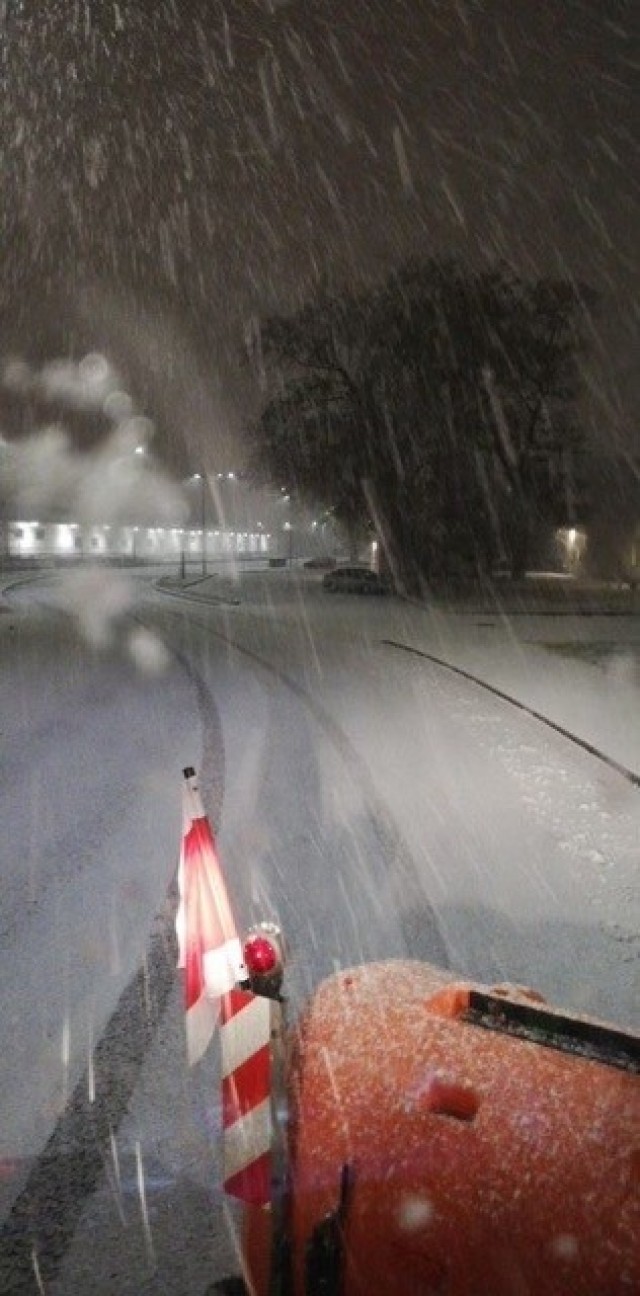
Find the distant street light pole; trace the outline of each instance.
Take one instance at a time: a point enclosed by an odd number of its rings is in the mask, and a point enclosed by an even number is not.
[[[2,502],[2,515],[0,518],[0,564],[9,557],[10,546],[9,539],[9,509],[7,500],[3,497]],[[9,445],[0,433],[0,456],[9,452]]]
[[[193,474],[193,480],[200,482],[201,492],[200,502],[201,504],[201,519],[202,537],[201,554],[202,572],[203,576],[207,574],[206,549],[206,484],[205,475],[200,473]]]
[[[291,568],[293,564],[293,528],[291,522],[288,521],[284,523],[284,529],[288,534],[288,564]]]

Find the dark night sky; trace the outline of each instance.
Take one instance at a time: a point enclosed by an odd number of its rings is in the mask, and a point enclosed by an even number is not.
[[[639,68],[638,7],[634,0],[290,0],[47,0],[6,1],[3,9],[2,184],[3,257],[0,284],[4,353],[19,351],[32,360],[102,346],[121,365],[140,403],[155,416],[176,461],[183,436],[193,459],[206,439],[214,467],[231,456],[250,400],[247,376],[238,369],[243,329],[250,318],[300,300],[320,273],[337,282],[375,278],[407,255],[452,252],[476,263],[504,258],[522,273],[559,272],[590,281],[603,295],[593,358],[591,416],[604,435],[626,445],[637,443],[637,136]]]

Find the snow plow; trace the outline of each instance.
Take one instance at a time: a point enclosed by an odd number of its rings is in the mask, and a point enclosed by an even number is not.
[[[640,1040],[632,1035],[552,1009],[531,993],[508,987],[487,988],[453,981],[429,965],[401,963],[364,966],[340,974],[321,985],[291,1033],[280,1101],[287,1113],[286,1148],[288,1165],[282,1200],[263,1210],[247,1205],[244,1232],[247,1290],[259,1296],[370,1296],[446,1294],[452,1296],[549,1296],[640,1292]]]
[[[473,984],[425,963],[403,961],[366,965],[337,973],[319,986],[296,1022],[286,1026],[283,992],[284,953],[278,930],[265,924],[244,941],[237,982],[221,1012],[225,1189],[242,1201],[243,1279],[223,1281],[211,1290],[265,1296],[620,1296],[640,1291],[640,1035],[592,1019],[561,1011],[527,988]]]

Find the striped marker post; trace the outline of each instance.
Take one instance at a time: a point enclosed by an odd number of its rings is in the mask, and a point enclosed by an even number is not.
[[[191,766],[184,769],[183,800],[183,834],[178,872],[180,900],[175,922],[179,948],[178,967],[185,970],[184,983],[188,1063],[192,1065],[202,1058],[212,1040],[219,1019],[221,1000],[244,976],[241,945],[218,857],[214,835],[203,808],[195,771]]]
[[[279,1002],[238,988],[223,997],[220,1037],[221,1048],[224,1192],[252,1205],[265,1207],[272,1202],[276,1169],[275,1159],[278,1140],[277,1115],[275,1108],[274,1059],[282,1028],[282,1010]]]
[[[194,768],[184,769],[184,827],[178,875],[180,898],[175,924],[179,945],[178,966],[185,969],[185,997],[188,1060],[191,1065],[202,1058],[218,1026],[220,1031],[221,1095],[223,1138],[223,1192],[242,1201],[246,1208],[257,1208],[267,1225],[266,1234],[270,1292],[281,1293],[285,1248],[283,1243],[287,1172],[285,1080],[284,1075],[284,1013],[280,993],[285,953],[280,933],[274,923],[261,923],[249,933],[242,948],[216,850],[215,838],[203,809]]]

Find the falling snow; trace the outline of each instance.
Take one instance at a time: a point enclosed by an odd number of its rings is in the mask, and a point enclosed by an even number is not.
[[[288,991],[296,1012],[325,975],[362,960],[422,958],[480,980],[529,983],[570,1008],[638,1026],[639,640],[637,594],[611,590],[582,617],[569,599],[561,617],[497,595],[472,603],[336,600],[305,570],[211,576],[189,605],[175,570],[156,588],[157,572],[71,564],[64,571],[0,571],[0,680],[3,1044],[0,1054],[0,1222],[10,1219],[30,1290],[68,1296],[102,1276],[98,1296],[149,1290],[202,1291],[236,1261],[233,1217],[221,1207],[215,1138],[221,1128],[217,1073],[186,1082],[169,920],[179,829],[175,784],[182,764],[201,763],[235,902],[246,918],[282,920],[292,953]],[[174,526],[187,516],[184,478],[248,460],[250,433],[270,387],[268,318],[301,310],[314,295],[376,292],[401,265],[447,256],[479,273],[499,265],[525,280],[553,276],[593,295],[577,416],[588,445],[618,457],[637,483],[637,178],[632,105],[637,75],[638,16],[629,0],[514,5],[512,0],[372,0],[360,5],[330,0],[189,0],[5,0],[0,5],[0,247],[0,540],[12,516]],[[44,1149],[62,1188],[52,1193],[58,1238],[20,1210],[21,1193]],[[519,439],[493,370],[481,368],[476,396],[491,417],[504,464],[518,463]],[[393,1226],[410,1241],[437,1223],[438,1199],[425,1184],[398,1197]],[[541,1250],[570,1283],[583,1249],[570,1220],[558,1219]],[[81,1200],[66,1163],[96,1147],[100,1148]],[[523,1147],[540,1147],[541,1128],[532,1109],[516,1130]],[[499,529],[487,459],[477,469],[492,527]],[[335,1131],[347,1128],[338,1067],[332,1071]],[[390,457],[401,479],[405,470],[385,408]],[[420,413],[410,442],[419,449],[428,419]],[[510,696],[522,709],[478,687],[470,675]],[[584,743],[545,727],[531,712],[547,717]]]

